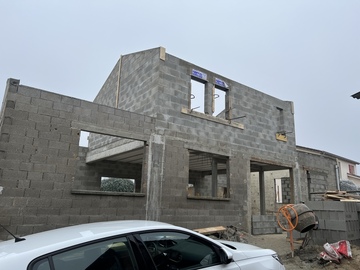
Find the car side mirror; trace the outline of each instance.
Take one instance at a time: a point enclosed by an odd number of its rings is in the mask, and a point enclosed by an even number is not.
[[[226,250],[222,248],[220,250],[220,260],[222,264],[228,264],[233,260],[233,256],[232,253],[231,253]]]

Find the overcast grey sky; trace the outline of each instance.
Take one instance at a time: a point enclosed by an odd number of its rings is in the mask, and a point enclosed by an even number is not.
[[[360,162],[360,101],[350,96],[360,90],[360,0],[223,0],[172,1],[168,0],[136,1],[108,0],[96,1],[86,0],[60,1],[42,0],[0,0],[0,96],[2,100],[7,78],[19,79],[22,84],[74,97],[92,101],[121,55],[162,46],[171,54],[280,99],[293,101],[295,105],[296,140],[298,145],[322,150]]]

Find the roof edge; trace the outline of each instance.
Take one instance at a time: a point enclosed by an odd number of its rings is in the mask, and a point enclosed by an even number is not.
[[[301,152],[305,152],[314,154],[323,155],[334,158],[343,160],[344,161],[354,164],[359,165],[360,163],[357,161],[352,160],[338,155],[333,154],[329,152],[321,150],[310,148],[297,145],[296,146],[296,150]]]

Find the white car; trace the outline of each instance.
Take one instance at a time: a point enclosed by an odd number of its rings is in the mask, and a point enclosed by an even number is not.
[[[151,221],[110,221],[72,226],[43,232],[26,236],[16,241],[12,240],[0,242],[0,270],[109,270],[118,269],[125,270],[136,269],[140,270],[211,269],[224,269],[251,270],[269,269],[278,270],[285,269],[275,252],[268,249],[262,249],[251,245],[234,242],[215,240],[190,230],[164,223]]]

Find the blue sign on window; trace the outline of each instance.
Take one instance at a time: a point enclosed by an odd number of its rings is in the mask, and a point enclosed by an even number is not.
[[[223,88],[227,88],[228,90],[228,85],[223,80],[216,78],[215,79],[215,84]]]
[[[191,75],[202,80],[206,81],[207,79],[207,74],[197,70],[193,69],[192,68],[192,73]]]

